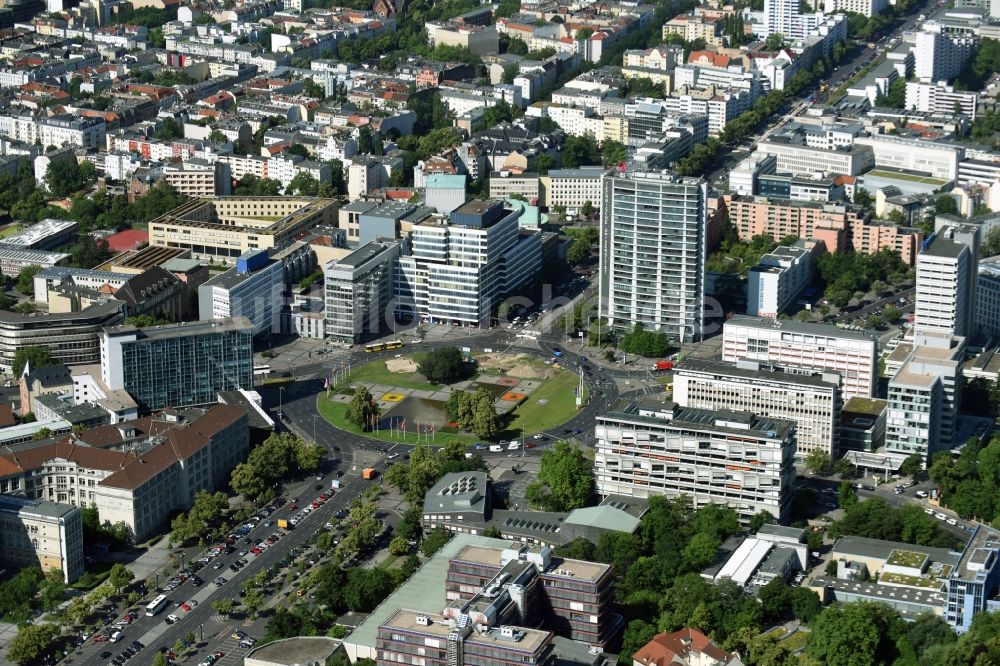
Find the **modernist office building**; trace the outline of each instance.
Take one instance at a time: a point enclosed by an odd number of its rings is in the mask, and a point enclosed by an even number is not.
[[[704,181],[653,172],[627,172],[604,176],[601,206],[600,255],[599,284],[601,313],[615,329],[628,329],[638,323],[684,342],[699,339],[702,333],[704,310],[704,280],[706,249],[706,185]]]
[[[685,408],[673,403],[643,405],[619,399],[605,414],[597,416],[595,468],[598,493],[643,497],[662,495],[673,498],[683,495],[691,496],[695,507],[713,503],[725,503],[734,509],[743,521],[747,521],[760,511],[767,511],[784,524],[789,519],[794,481],[795,423],[787,420],[761,417],[745,412]]]
[[[735,364],[697,360],[687,360],[674,371],[673,398],[679,405],[703,409],[730,409],[749,412],[761,416],[791,420],[797,424],[797,440],[796,457],[802,459],[816,449],[833,456],[838,448],[838,436],[842,404],[840,375],[831,372],[807,374],[784,372],[757,362],[741,361]]]
[[[102,379],[110,388],[127,390],[143,411],[216,403],[218,391],[253,388],[252,323],[243,317],[219,321],[206,321],[142,328],[123,326],[107,329],[101,334],[101,355]]]

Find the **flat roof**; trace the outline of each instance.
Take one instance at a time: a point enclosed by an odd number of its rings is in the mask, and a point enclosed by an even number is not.
[[[874,342],[874,335],[866,333],[841,329],[829,324],[801,322],[794,320],[777,320],[747,315],[735,315],[725,322],[725,327],[736,326],[752,327],[811,335],[848,339],[863,340],[867,342]]]
[[[243,330],[252,331],[253,325],[247,317],[235,317],[233,318],[188,322],[141,328],[131,325],[125,325],[106,328],[105,332],[110,336],[138,335],[139,339],[159,339],[225,332],[236,330]]]
[[[484,632],[474,631],[464,639],[464,643],[477,643],[491,645],[501,645],[507,650],[520,650],[533,653],[541,647],[551,636],[550,632],[517,626],[514,633],[519,639],[502,637],[498,628],[491,628]],[[451,624],[441,614],[399,609],[382,624],[388,628],[438,636],[446,639],[453,631]],[[416,619],[421,616],[429,619],[428,624],[419,624]]]
[[[377,241],[370,241],[349,254],[338,260],[335,260],[335,265],[356,268],[373,259],[383,252],[389,249],[389,244]]]
[[[0,496],[0,512],[15,513],[25,515],[34,515],[57,519],[69,514],[78,509],[75,506],[63,503],[57,503],[44,500],[32,499],[24,497],[4,494]]]
[[[237,265],[211,278],[199,286],[214,287],[220,287],[229,290],[243,283],[257,278],[264,274],[275,265],[281,263],[269,258],[266,264],[255,270],[244,272],[239,272]]]
[[[300,636],[276,641],[255,649],[246,655],[246,659],[253,659],[291,666],[297,666],[301,664],[324,663],[343,644],[340,640],[328,637],[318,636]]]
[[[4,243],[12,245],[25,246],[30,245],[66,230],[77,227],[77,221],[46,218],[17,233],[3,239]]]
[[[887,407],[887,400],[875,399],[858,396],[855,396],[848,400],[842,407],[842,413],[846,414],[867,415],[877,417],[884,413]]]
[[[855,536],[843,536],[836,540],[833,547],[833,552],[840,555],[865,557],[876,559],[886,560],[894,550],[909,550],[927,555],[933,561],[953,565],[958,563],[960,553],[943,548],[936,548],[891,541]]]
[[[567,576],[572,578],[593,581],[599,580],[609,568],[609,565],[580,560],[552,557],[550,566],[544,573],[548,575],[560,575],[554,572],[561,570],[567,572]],[[501,560],[504,549],[513,547],[520,548],[526,544],[501,540],[501,545],[467,545],[451,559],[492,566],[501,567]]]
[[[696,373],[702,373],[732,377],[736,377],[752,381],[766,381],[826,388],[835,388],[840,384],[823,379],[822,373],[808,374],[799,374],[784,372],[770,368],[765,365],[758,364],[758,369],[712,360],[687,358],[675,368],[675,373],[682,373],[686,370]]]
[[[394,615],[397,610],[402,608],[419,609],[428,607],[438,609],[443,608],[446,603],[444,585],[451,558],[468,545],[482,545],[501,549],[508,545],[509,541],[462,533],[458,533],[436,553],[407,580],[371,612],[365,620],[345,639],[345,643],[365,647],[374,650],[376,643],[377,629]]]
[[[638,527],[640,523],[640,519],[622,510],[609,504],[572,510],[562,523],[588,526],[599,529],[629,533],[633,533]]]
[[[926,248],[922,254],[951,258],[957,258],[968,246],[939,236],[932,241],[929,247]]]
[[[603,415],[598,415],[599,419],[623,419],[656,426],[668,425],[675,428],[746,436],[748,435],[772,439],[782,438],[789,429],[795,428],[795,422],[789,420],[766,417],[759,417],[749,412],[741,412],[680,407],[673,403],[665,405],[659,403],[644,405],[621,398],[615,401]],[[726,425],[728,423],[745,423],[748,427],[744,428]],[[652,415],[640,414],[641,410],[652,412]]]

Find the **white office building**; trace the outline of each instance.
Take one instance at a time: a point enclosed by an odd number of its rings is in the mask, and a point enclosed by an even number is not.
[[[400,241],[380,240],[369,242],[343,258],[328,263],[324,268],[325,334],[336,342],[347,345],[358,343],[366,332],[377,333],[383,325],[392,322],[393,268],[400,251]]]
[[[518,219],[523,211],[505,208],[501,202],[472,200],[453,210],[448,218],[433,217],[412,227],[408,252],[398,258],[395,276],[396,312],[402,316],[426,321],[469,326],[486,326],[501,297],[532,280],[541,268],[541,231],[519,231]]]
[[[776,320],[740,315],[736,315],[725,322],[723,333],[722,359],[732,363],[746,359],[789,370],[830,371],[841,375],[844,400],[854,396],[873,397],[878,380],[877,367],[878,345],[876,336],[865,333],[842,330],[833,325],[806,323],[789,320]]]
[[[875,167],[917,172],[948,181],[954,180],[958,174],[958,165],[964,157],[965,149],[957,145],[941,142],[879,134],[855,139],[855,146],[867,146],[873,150]]]
[[[973,335],[975,322],[979,231],[978,226],[969,224],[949,225],[941,229],[930,244],[917,257],[914,331],[918,333],[936,332],[963,337]]]
[[[823,6],[825,13],[830,14],[840,12],[861,14],[869,18],[878,14],[887,8],[889,4],[888,0],[824,0]]]
[[[850,147],[840,147],[833,149],[807,146],[803,143],[795,143],[784,141],[779,138],[760,142],[757,147],[759,152],[769,155],[774,155],[777,159],[777,172],[796,175],[829,174],[859,175],[871,169],[876,163],[872,150],[867,146],[859,145],[860,140]]]
[[[976,329],[979,334],[986,336],[1000,336],[1000,256],[983,260],[979,263],[976,296]]]
[[[791,246],[780,246],[770,253],[763,255],[759,263],[748,271],[748,290],[747,315],[765,317],[776,317],[790,305],[811,280],[813,269],[812,252],[806,248]]]
[[[933,454],[951,447],[953,443],[956,412],[961,402],[962,375],[965,353],[965,339],[944,333],[917,333],[907,359],[889,382],[886,427],[886,452],[897,467],[908,455],[919,454],[923,459],[925,466],[930,464]]]
[[[706,243],[706,185],[704,181],[657,172],[610,173],[604,180],[601,214],[599,279],[600,312],[615,329],[628,329],[637,324],[663,332],[675,339],[685,342],[699,339],[703,332]]]
[[[212,278],[198,287],[199,317],[202,321],[245,317],[252,322],[254,336],[281,333],[281,314],[284,301],[285,275],[283,262],[269,259],[267,250],[257,250],[244,253],[237,261],[237,266]]]
[[[767,511],[784,523],[789,519],[795,473],[793,462],[796,444],[795,424],[791,421],[761,417],[745,412],[707,410],[681,407],[673,403],[644,405],[619,399],[606,414],[598,415],[595,433],[597,441],[594,464],[598,493],[642,497],[661,495],[671,498],[686,495],[692,499],[695,509],[713,503],[724,503],[734,509],[743,521],[748,521],[760,511]]]
[[[759,416],[790,420],[796,423],[797,439],[796,458],[802,459],[816,449],[833,456],[837,453],[839,427],[842,404],[839,374],[831,372],[807,373],[784,372],[756,362],[742,361],[732,364],[722,362],[688,359],[674,370],[673,399],[678,405],[702,409],[721,410],[728,409],[753,413]]]

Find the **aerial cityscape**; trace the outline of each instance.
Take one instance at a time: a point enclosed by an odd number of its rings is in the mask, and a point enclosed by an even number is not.
[[[994,666],[1000,664],[1000,1],[982,0],[251,0],[0,0],[0,666]]]

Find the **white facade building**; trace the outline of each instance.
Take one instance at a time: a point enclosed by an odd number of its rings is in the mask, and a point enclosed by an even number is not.
[[[918,333],[941,333],[963,337],[972,336],[975,320],[979,230],[976,225],[945,226],[917,257],[914,331]]]
[[[796,444],[795,425],[791,421],[759,417],[746,412],[704,410],[681,407],[673,403],[646,406],[621,401],[612,405],[611,411],[597,416],[595,466],[598,493],[642,497],[661,495],[673,498],[685,495],[691,498],[695,509],[714,502],[726,504],[735,510],[743,521],[748,521],[760,511],[767,511],[781,522],[788,522],[795,474],[793,462]]]
[[[767,366],[754,362],[742,361],[735,364],[688,359],[674,370],[673,399],[678,405],[703,409],[746,411],[760,416],[790,420],[796,423],[797,439],[796,458],[803,459],[813,450],[820,450],[832,456],[837,453],[839,428],[842,405],[839,374],[830,372],[803,374],[776,371]]]
[[[792,303],[798,295],[811,281],[813,270],[812,252],[806,248],[782,246],[763,256],[757,265],[748,270],[748,289],[747,314],[752,316],[769,317],[776,317]]]
[[[842,389],[845,400],[855,396],[872,397],[878,381],[877,367],[878,341],[873,335],[842,330],[832,325],[804,323],[788,320],[775,320],[739,315],[735,315],[724,324],[722,355],[723,361],[734,362],[745,359],[783,368],[835,372],[841,375],[843,382]]]
[[[1000,336],[1000,256],[979,262],[976,296],[976,328],[978,333],[985,336]]]
[[[950,181],[957,177],[959,163],[964,157],[965,151],[961,146],[940,142],[881,134],[865,137],[860,137],[855,140],[855,146],[867,146],[872,149],[874,156],[874,166],[928,174],[932,177]]]
[[[943,26],[936,23],[925,23],[922,30],[916,34],[913,51],[915,62],[914,74],[918,80],[931,81],[948,81],[960,74],[965,64],[974,52],[978,44],[978,38],[959,35],[947,35],[943,33]]]
[[[703,331],[706,242],[706,182],[696,179],[678,177],[657,172],[611,173],[605,176],[601,207],[599,286],[601,315],[615,328],[624,329],[640,324],[684,342],[700,339]]]
[[[285,274],[283,262],[268,260],[266,249],[246,253],[238,259],[237,266],[217,275],[198,287],[199,317],[202,321],[245,317],[253,324],[253,336],[281,333],[281,314],[284,301]],[[263,265],[255,265],[248,255],[261,256]]]
[[[966,91],[956,90],[945,81],[934,82],[908,81],[906,85],[905,109],[949,115],[953,114],[958,110],[963,114],[969,117],[970,122],[975,120],[979,98],[979,93],[975,91]]]

